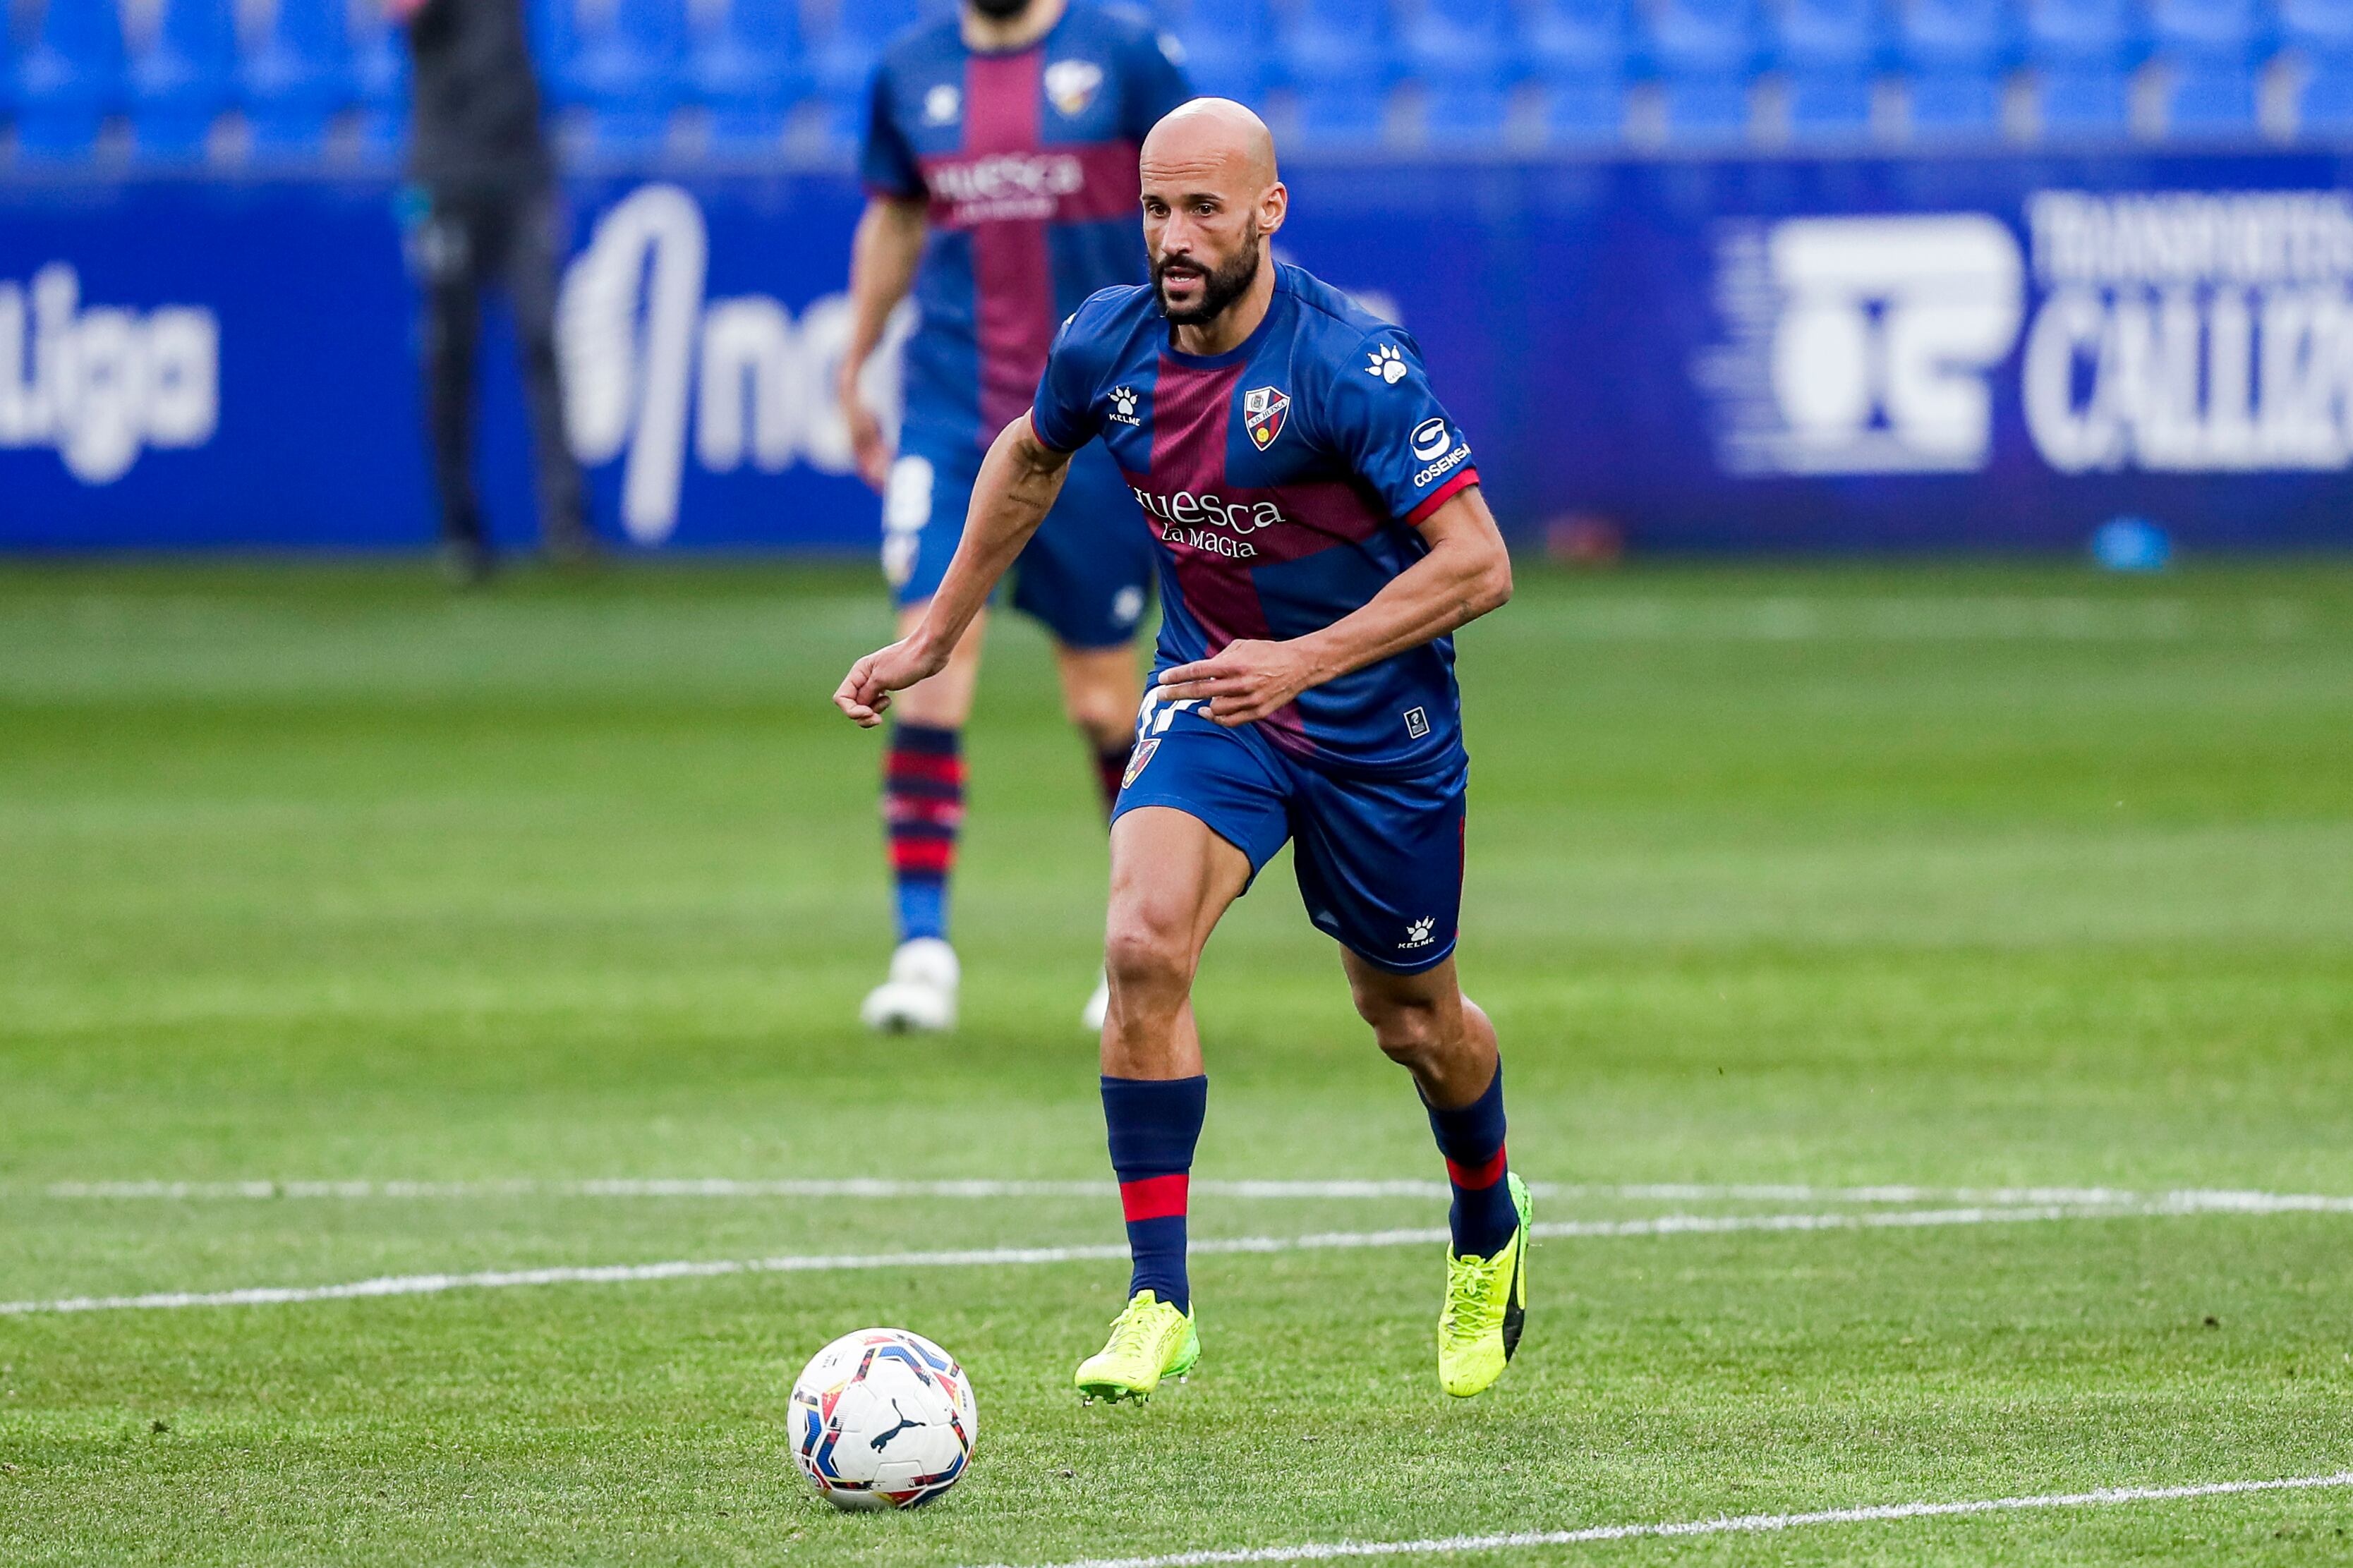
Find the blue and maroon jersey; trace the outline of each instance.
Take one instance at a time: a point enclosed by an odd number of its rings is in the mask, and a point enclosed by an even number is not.
[[[954,18],[910,31],[888,47],[872,81],[861,173],[872,194],[927,201],[930,233],[913,291],[922,317],[903,362],[907,421],[934,436],[985,447],[1028,407],[1058,323],[1096,290],[1148,278],[1138,210],[1137,151],[1151,125],[1193,94],[1173,57],[1144,16],[1076,1],[1041,41],[1018,51],[978,52],[967,47]]]
[[[1281,264],[1268,316],[1239,348],[1212,357],[1178,353],[1151,287],[1109,289],[1087,301],[1060,331],[1030,416],[1039,440],[1067,452],[1100,437],[1126,478],[1159,543],[1164,621],[1156,657],[1161,668],[1208,657],[1236,639],[1291,639],[1325,627],[1363,606],[1428,550],[1416,525],[1477,478],[1467,444],[1430,390],[1414,339],[1296,267]],[[1452,640],[1443,637],[1324,684],[1255,726],[1278,751],[1311,765],[1373,776],[1405,776],[1460,763],[1461,745]]]

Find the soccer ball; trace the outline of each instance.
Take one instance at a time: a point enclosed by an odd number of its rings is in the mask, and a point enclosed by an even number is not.
[[[844,1510],[918,1507],[953,1488],[966,1468],[976,1434],[976,1411],[970,1384],[957,1362],[937,1344],[908,1331],[878,1327],[845,1335],[816,1353],[792,1389],[791,1434],[797,1463],[825,1499]]]

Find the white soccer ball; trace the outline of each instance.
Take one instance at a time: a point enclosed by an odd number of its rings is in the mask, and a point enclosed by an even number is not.
[[[934,1342],[904,1330],[876,1328],[845,1335],[816,1353],[792,1390],[791,1435],[797,1463],[826,1500],[845,1510],[918,1507],[953,1488],[966,1468],[976,1435],[976,1410],[970,1384],[957,1361]]]

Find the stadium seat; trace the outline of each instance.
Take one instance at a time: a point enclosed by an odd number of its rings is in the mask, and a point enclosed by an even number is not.
[[[2019,18],[2006,0],[1915,0],[1898,10],[1898,55],[1907,73],[1912,132],[1916,138],[1979,137],[2000,132],[2006,73],[2018,56]]]
[[[265,36],[252,42],[239,74],[254,148],[272,152],[315,152],[321,148],[334,117],[354,103],[359,95],[347,29],[347,7],[343,0],[277,0],[274,17]]]
[[[1746,75],[1668,74],[1660,79],[1668,141],[1680,145],[1710,145],[1738,142],[1746,138],[1750,122],[1750,79]]]
[[[1871,126],[1873,81],[1886,40],[1875,0],[1786,0],[1775,15],[1773,57],[1786,74],[1789,130],[1796,140],[1850,140],[1867,133]]]
[[[2035,70],[2043,133],[2063,137],[2121,135],[2129,129],[2131,79],[2147,48],[2142,21],[2131,0],[2031,0],[2025,20],[2026,54]]]
[[[1664,0],[1651,17],[1651,44],[1661,74],[1702,79],[1745,76],[1759,65],[1760,27],[1754,0]]]
[[[659,148],[667,139],[672,115],[679,104],[685,65],[686,30],[685,0],[606,0],[606,9],[573,17],[580,39],[569,67],[567,98],[587,109],[592,145],[607,151],[641,151]],[[861,9],[866,0],[857,0],[851,9]]]
[[[2211,138],[2247,138],[2258,132],[2258,74],[2253,67],[2237,62],[2191,58],[2174,61],[2167,104],[2167,131],[2173,135]]]
[[[728,0],[723,12],[697,32],[689,63],[689,79],[696,97],[709,108],[711,140],[713,148],[759,149],[772,146],[780,140],[786,113],[808,90],[808,77],[801,56],[798,0]]]
[[[408,52],[399,29],[378,10],[363,6],[352,37],[353,82],[360,110],[358,128],[361,150],[368,156],[381,158],[398,152],[406,138],[409,113]]]
[[[75,155],[90,151],[105,119],[124,107],[125,61],[120,17],[114,5],[95,0],[48,0],[31,44],[17,62],[16,73],[16,121],[19,148],[34,155]]]
[[[2316,60],[2323,58],[2353,61],[2353,0],[2284,0],[2279,9],[2279,25],[2285,42]]]
[[[1521,44],[1535,73],[1547,82],[1622,78],[1633,66],[1633,36],[1627,0],[1537,0],[1525,17]]]
[[[1546,141],[1556,148],[1598,150],[1616,145],[1623,137],[1629,91],[1622,73],[1598,71],[1584,77],[1556,76],[1546,82],[1544,92],[1544,123]]]
[[[1523,57],[1515,46],[1511,11],[1505,0],[1427,0],[1404,38],[1408,73],[1425,91],[1427,133],[1433,145],[1493,146],[1503,139],[1507,130],[1513,89],[1523,74]]]
[[[862,103],[876,62],[890,39],[928,16],[944,14],[944,7],[920,0],[835,0],[833,19],[813,60],[818,90],[838,107],[845,98]]]
[[[2299,130],[2307,138],[2340,140],[2353,138],[2353,53],[2340,54],[2314,55],[2309,60],[2310,69],[2300,93],[2297,110]]]
[[[1386,127],[1388,98],[1395,79],[1398,56],[1387,0],[1300,0],[1282,40],[1279,66],[1296,97],[1301,136],[1309,143],[1377,145]]]
[[[1193,85],[1204,92],[1253,103],[1262,99],[1269,77],[1271,32],[1264,0],[1193,0],[1170,20],[1169,31],[1179,40]]]
[[[151,43],[129,62],[128,80],[135,147],[143,157],[182,159],[202,154],[214,122],[231,102],[235,63],[235,25],[228,0],[166,0]]]
[[[2158,48],[2169,58],[2249,64],[2269,54],[2273,41],[2272,20],[2257,0],[2154,0],[2151,12],[2151,32]]]

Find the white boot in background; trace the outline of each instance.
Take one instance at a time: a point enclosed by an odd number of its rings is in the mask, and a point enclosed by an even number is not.
[[[1082,1016],[1082,1026],[1091,1034],[1100,1035],[1106,1020],[1109,998],[1107,976],[1099,978],[1099,983],[1083,1007]]]
[[[904,942],[893,952],[887,981],[869,994],[860,1009],[861,1022],[879,1032],[942,1031],[953,1028],[956,1021],[960,965],[954,949],[944,940],[926,937]]]

